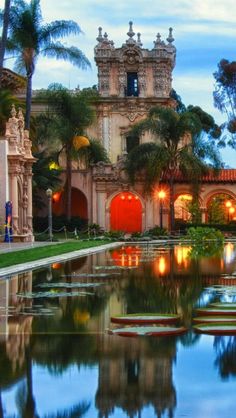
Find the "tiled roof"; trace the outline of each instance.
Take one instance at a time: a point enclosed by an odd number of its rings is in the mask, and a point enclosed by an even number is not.
[[[236,183],[236,169],[222,169],[216,174],[212,171],[208,174],[204,176],[203,176],[201,181],[205,183]],[[188,181],[179,170],[178,172],[176,172],[174,176],[174,180],[178,182],[184,182]],[[169,176],[165,175],[163,179],[163,181],[168,180]]]

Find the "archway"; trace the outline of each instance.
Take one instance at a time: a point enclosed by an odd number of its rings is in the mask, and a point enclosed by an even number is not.
[[[79,217],[83,219],[88,219],[88,206],[87,199],[83,192],[78,189],[74,188],[72,188],[72,196],[71,215],[74,217]],[[52,205],[53,214],[59,216],[65,214],[65,195],[63,191],[61,192],[57,192],[53,194]]]
[[[206,208],[207,210],[207,223],[214,224],[225,224],[236,220],[236,201],[230,192],[224,191],[221,191],[213,193],[209,199],[208,199]]]
[[[191,220],[191,214],[189,210],[189,204],[191,203],[192,199],[192,195],[189,193],[181,193],[177,198],[175,201],[174,206],[175,216],[175,220],[183,221],[187,222]]]
[[[110,207],[110,230],[116,230],[123,231],[129,233],[138,232],[142,232],[142,205],[140,200],[138,196],[132,193],[128,192],[124,192],[118,194],[112,199]]]

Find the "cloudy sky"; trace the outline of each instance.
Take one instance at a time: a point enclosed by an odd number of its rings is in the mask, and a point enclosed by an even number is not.
[[[92,70],[80,71],[66,62],[42,59],[39,60],[34,78],[34,89],[46,87],[53,82],[58,82],[69,88],[90,86],[97,83],[97,73],[93,58],[93,49],[96,43],[97,29],[100,25],[118,47],[127,39],[128,23],[132,19],[134,32],[141,32],[142,43],[145,48],[152,48],[157,33],[160,32],[164,41],[167,36],[169,27],[173,27],[177,57],[176,65],[173,75],[173,86],[181,97],[185,105],[192,104],[199,105],[214,116],[217,122],[221,123],[225,118],[213,107],[212,93],[214,88],[214,81],[213,72],[216,71],[218,62],[223,58],[236,61],[236,26],[235,22],[236,10],[236,0],[173,0],[169,1],[157,0],[121,0],[117,1],[99,0],[41,0],[42,11],[45,22],[49,22],[57,19],[73,19],[79,24],[84,33],[77,37],[66,39],[67,45],[75,45],[81,49],[89,59],[92,65]],[[236,166],[236,151],[227,150],[222,153],[225,162],[232,166]],[[0,6],[3,7],[4,0],[0,0]]]

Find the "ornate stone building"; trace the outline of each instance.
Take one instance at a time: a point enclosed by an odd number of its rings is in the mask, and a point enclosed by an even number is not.
[[[1,177],[0,188],[1,203],[0,208],[1,227],[5,224],[5,202],[12,202],[12,232],[14,241],[33,241],[32,220],[32,165],[35,160],[32,155],[31,150],[31,143],[28,131],[24,129],[24,118],[21,108],[17,112],[13,105],[9,120],[6,125],[6,131],[5,136],[0,138]]]
[[[89,133],[102,141],[107,151],[112,163],[116,163],[118,157],[129,151],[133,144],[136,146],[139,139],[131,139],[128,134],[131,125],[147,115],[148,110],[152,107],[158,105],[175,106],[175,102],[170,98],[170,94],[172,86],[172,71],[175,65],[175,60],[176,50],[173,44],[172,29],[170,28],[166,44],[162,39],[158,32],[152,51],[142,47],[141,34],[137,33],[137,40],[133,31],[132,21],[129,24],[128,38],[121,47],[115,48],[113,41],[109,40],[106,32],[102,36],[102,28],[99,28],[99,33],[97,39],[98,43],[95,48],[95,60],[98,70],[98,88],[101,98],[97,107],[97,123]],[[146,137],[140,140],[143,142],[148,141]]]
[[[140,138],[129,137],[130,126],[144,118],[151,107],[159,105],[169,106],[174,108],[176,104],[170,95],[172,87],[172,71],[175,65],[176,49],[173,44],[172,27],[165,42],[161,40],[161,36],[158,32],[152,50],[143,47],[140,33],[135,37],[132,22],[129,22],[128,39],[120,47],[116,48],[112,40],[109,40],[107,33],[102,34],[102,28],[99,28],[95,53],[95,60],[98,70],[98,87],[100,98],[96,106],[97,120],[89,130],[88,135],[101,141],[108,153],[111,164],[99,163],[87,170],[80,170],[75,164],[72,179],[72,215],[88,218],[90,223],[96,223],[106,230],[123,230],[129,232],[144,231],[156,225],[160,225],[160,211],[162,211],[163,226],[168,228],[169,220],[168,184],[164,182],[160,187],[164,187],[166,191],[166,198],[161,204],[155,193],[151,196],[145,195],[144,184],[141,178],[133,187],[129,182],[123,164],[126,154],[137,144],[148,142],[151,138],[146,134]],[[207,222],[207,208],[211,200],[218,194],[223,194],[236,203],[236,170],[222,170],[218,176],[210,175],[203,178],[200,196],[200,202],[203,222]],[[175,206],[176,218],[187,219],[186,203],[191,197],[191,185],[187,180],[178,174],[174,181]],[[56,193],[54,197],[53,208],[55,214],[63,214],[63,193]]]

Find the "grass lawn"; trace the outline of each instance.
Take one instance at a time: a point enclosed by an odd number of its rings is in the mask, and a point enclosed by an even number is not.
[[[7,267],[21,263],[25,263],[41,259],[48,257],[54,256],[79,250],[111,243],[111,240],[93,240],[89,241],[73,241],[62,243],[54,244],[52,245],[48,244],[43,247],[39,247],[21,250],[0,254],[0,268]]]

